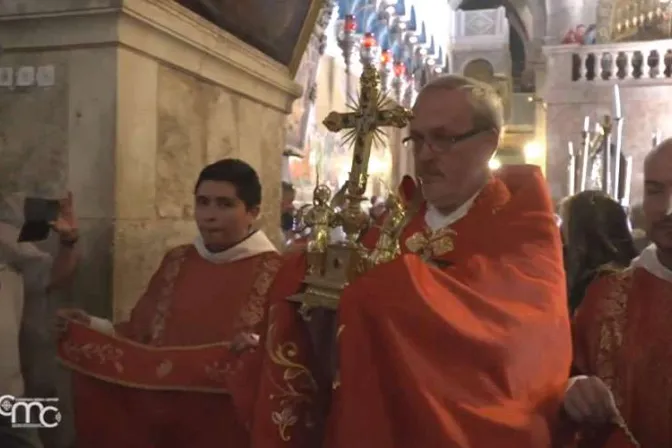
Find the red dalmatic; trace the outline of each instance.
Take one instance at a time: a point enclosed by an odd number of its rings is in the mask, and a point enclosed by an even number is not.
[[[146,292],[136,305],[129,321],[116,326],[115,331],[102,332],[71,321],[67,334],[59,341],[59,355],[62,362],[73,370],[75,419],[78,448],[210,448],[226,443],[230,446],[245,447],[249,442],[248,430],[257,383],[246,378],[252,365],[229,351],[229,342],[239,332],[260,333],[265,324],[266,293],[280,265],[280,258],[269,245],[259,244],[243,257],[218,264],[204,259],[193,246],[180,247],[169,252],[153,277]],[[258,238],[252,238],[251,247]]]
[[[576,367],[582,374],[598,376],[610,386],[622,416],[633,435],[642,448],[672,447],[672,325],[672,272],[662,267],[656,257],[655,248],[651,246],[645,250],[629,269],[600,278],[588,290],[585,298],[575,316],[573,329]]]

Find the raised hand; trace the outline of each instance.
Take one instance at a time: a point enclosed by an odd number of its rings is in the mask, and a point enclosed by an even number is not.
[[[91,324],[91,317],[84,311],[80,309],[60,309],[57,314],[56,329],[59,336],[64,335],[67,331],[69,322],[72,321],[78,322],[88,326]]]
[[[49,223],[53,230],[58,234],[62,241],[69,242],[75,242],[78,238],[78,225],[73,206],[73,196],[71,192],[69,192],[66,198],[60,201],[60,207],[59,214],[56,220]]]

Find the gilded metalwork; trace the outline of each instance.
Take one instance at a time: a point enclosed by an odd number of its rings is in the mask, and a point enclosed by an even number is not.
[[[630,167],[632,162],[630,157],[625,157],[621,149],[622,133],[622,118],[614,118],[610,115],[604,115],[601,121],[597,123],[594,131],[590,131],[588,117],[586,117],[582,134],[582,149],[574,159],[570,158],[569,171],[569,182],[576,181],[575,185],[568,185],[568,192],[581,192],[587,190],[600,190],[607,194],[624,206],[628,206],[629,202],[631,178]]]
[[[454,237],[458,234],[450,228],[444,228],[433,233],[429,228],[421,232],[417,232],[407,239],[405,244],[409,251],[415,253],[425,260],[428,261],[436,257],[440,257],[454,250]]]
[[[357,276],[378,263],[390,260],[399,253],[398,237],[405,222],[401,200],[394,200],[394,212],[388,218],[381,234],[381,239],[372,252],[364,248],[359,241],[362,235],[370,226],[370,218],[362,208],[368,177],[368,166],[372,144],[382,136],[382,127],[391,126],[402,128],[407,125],[412,115],[408,109],[391,103],[381,92],[378,69],[369,63],[364,65],[363,72],[360,78],[360,91],[358,103],[349,113],[331,112],[322,123],[331,132],[346,131],[345,140],[354,144],[354,152],[342,208],[338,211],[330,207],[328,212],[324,207],[328,202],[324,187],[317,185],[315,195],[320,194],[319,200],[315,199],[313,208],[323,207],[314,213],[321,218],[320,232],[314,231],[310,238],[308,254],[308,271],[304,281],[305,291],[288,299],[301,304],[302,315],[306,316],[311,308],[337,309],[342,289]],[[325,244],[324,229],[332,223],[342,226],[346,240]]]
[[[603,43],[625,41],[646,41],[670,38],[670,16],[669,5],[659,0],[602,0],[598,3],[597,12],[597,31],[598,43]]]
[[[390,195],[387,201],[386,205],[388,213],[381,228],[380,236],[374,249],[371,253],[369,259],[369,263],[373,266],[391,261],[401,254],[400,242],[401,234],[403,230],[409,222],[412,215],[408,213],[402,198],[398,195]]]

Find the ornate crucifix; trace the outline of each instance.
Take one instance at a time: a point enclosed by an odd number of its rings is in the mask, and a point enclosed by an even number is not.
[[[366,227],[366,215],[361,209],[361,203],[364,199],[368,178],[368,166],[371,150],[374,140],[379,139],[383,132],[381,128],[390,126],[404,128],[412,117],[412,113],[407,109],[398,105],[389,107],[390,101],[381,93],[379,73],[372,64],[365,64],[360,80],[360,92],[358,101],[353,111],[345,113],[331,112],[325,119],[323,123],[328,130],[335,133],[347,129],[346,140],[350,143],[354,142],[354,153],[347,187],[348,199],[347,211],[343,217],[343,228],[349,244],[354,244],[357,240],[361,231]],[[363,219],[354,216],[364,215]]]
[[[306,315],[311,309],[318,308],[337,309],[341,292],[355,277],[363,272],[371,265],[371,253],[365,250],[358,241],[362,232],[368,228],[369,218],[361,207],[366,189],[368,177],[368,165],[372,146],[375,139],[380,139],[383,132],[381,128],[386,126],[405,127],[413,115],[410,111],[398,105],[388,108],[389,101],[381,93],[379,74],[376,68],[371,64],[365,64],[360,80],[360,92],[358,101],[351,112],[343,113],[331,112],[322,123],[330,132],[337,132],[347,130],[346,141],[354,143],[354,153],[347,186],[347,204],[340,212],[326,207],[324,198],[314,198],[313,215],[321,217],[330,216],[330,219],[315,220],[325,224],[313,228],[312,239],[323,239],[329,225],[342,225],[346,238],[345,242],[333,242],[325,248],[323,244],[309,244],[307,274],[304,280],[305,290],[301,293],[291,296],[288,300],[300,303],[302,314]],[[323,193],[324,187],[318,185],[315,191]]]

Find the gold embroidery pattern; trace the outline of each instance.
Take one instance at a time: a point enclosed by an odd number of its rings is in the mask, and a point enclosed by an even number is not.
[[[155,310],[151,327],[151,336],[150,343],[153,345],[160,345],[165,331],[165,327],[169,309],[173,299],[173,295],[175,284],[188,251],[190,245],[184,245],[171,250],[166,256],[166,260],[162,269],[163,279],[163,285],[156,302]]]
[[[299,420],[297,407],[314,402],[312,396],[318,389],[317,383],[308,367],[298,362],[300,356],[298,345],[293,342],[277,342],[275,337],[276,325],[273,321],[274,307],[269,310],[269,324],[266,348],[268,356],[273,364],[281,368],[283,372],[282,379],[283,384],[279,384],[269,371],[269,378],[275,391],[270,396],[271,401],[278,403],[279,410],[272,411],[271,418],[273,423],[277,426],[280,439],[286,442],[291,440],[290,430]]]
[[[173,369],[173,365],[172,361],[166,359],[160,363],[156,369],[156,374],[157,378],[161,379],[164,378],[171,373]]]
[[[337,369],[335,373],[334,378],[332,382],[332,390],[337,390],[341,385],[341,380],[340,369]],[[340,337],[345,328],[345,324],[341,324],[338,328],[336,333],[336,337],[337,345],[340,340]]]
[[[83,359],[96,361],[101,365],[111,363],[118,373],[125,371],[121,360],[124,354],[123,350],[110,344],[96,344],[92,343],[80,344],[75,344],[68,341],[62,345],[65,354],[68,359],[75,363],[79,363]]]
[[[232,370],[231,364],[227,362],[228,363],[220,364],[219,362],[215,362],[205,366],[205,374],[207,378],[215,382],[225,384],[227,380],[227,376]]]
[[[618,407],[622,405],[623,396],[620,389],[616,370],[615,359],[623,341],[623,332],[626,323],[628,294],[632,283],[634,269],[628,269],[610,279],[612,284],[604,305],[603,316],[600,325],[599,345],[596,362],[596,374],[611,388]]]
[[[263,320],[267,303],[267,293],[281,266],[283,260],[276,254],[274,253],[263,257],[260,270],[254,282],[250,296],[246,304],[240,312],[235,328],[237,330],[251,330]]]
[[[433,232],[427,228],[421,232],[417,232],[409,237],[406,241],[406,246],[409,251],[418,255],[423,259],[428,260],[434,257],[438,257],[454,250],[454,237],[458,234],[450,228],[446,228]]]

